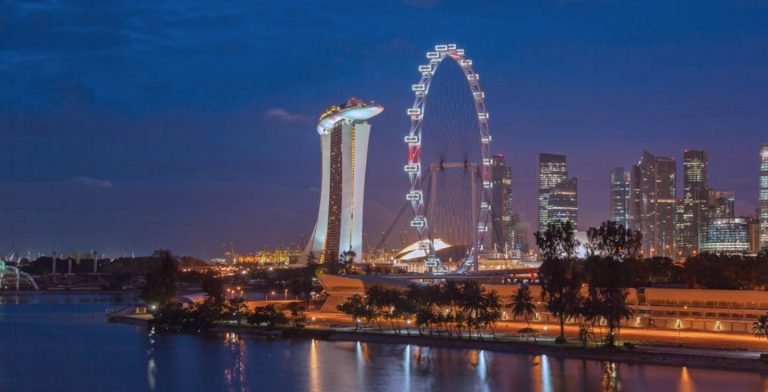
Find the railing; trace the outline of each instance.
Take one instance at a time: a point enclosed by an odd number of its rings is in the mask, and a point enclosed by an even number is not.
[[[120,314],[124,313],[129,310],[133,309],[136,305],[128,304],[120,304],[116,305],[113,305],[105,309],[105,314],[107,317],[111,317]]]

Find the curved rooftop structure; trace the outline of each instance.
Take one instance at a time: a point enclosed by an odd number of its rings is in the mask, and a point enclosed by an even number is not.
[[[350,98],[347,103],[339,106],[335,105],[331,106],[324,112],[320,116],[317,128],[318,133],[325,134],[336,125],[339,121],[362,121],[367,120],[379,114],[383,111],[383,106],[373,103],[367,103],[355,98]]]

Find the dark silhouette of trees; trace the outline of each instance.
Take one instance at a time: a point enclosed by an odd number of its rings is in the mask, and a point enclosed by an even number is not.
[[[557,343],[565,343],[564,325],[566,320],[578,315],[580,295],[582,280],[579,265],[575,258],[576,250],[579,244],[575,237],[575,229],[571,221],[549,223],[544,233],[535,232],[536,242],[542,258],[542,263],[539,269],[538,277],[542,290],[542,300],[545,301],[547,310],[553,315],[559,319],[560,329],[560,336],[556,339]]]
[[[429,330],[430,335],[436,332],[440,334],[444,332],[451,336],[462,336],[462,330],[466,329],[468,337],[476,336],[480,340],[482,330],[494,331],[495,324],[501,317],[501,306],[498,294],[494,291],[487,291],[475,281],[467,281],[459,283],[450,280],[441,285],[422,286],[414,284],[405,289],[372,286],[367,289],[365,297],[357,295],[348,298],[346,302],[337,306],[338,310],[352,317],[356,322],[356,330],[362,320],[367,324],[376,323],[380,332],[384,332],[384,322],[388,322],[391,330],[397,334],[402,333],[402,322],[408,322],[412,316],[419,333],[423,334],[425,328]]]
[[[145,273],[144,282],[141,287],[140,298],[146,302],[161,305],[167,304],[176,296],[177,290],[176,284],[178,275],[178,262],[175,256],[168,250],[159,250],[154,252],[153,257],[157,260],[156,265]]]
[[[585,277],[588,284],[588,296],[581,308],[583,317],[594,324],[603,321],[608,328],[608,334],[605,339],[605,345],[613,347],[617,338],[616,334],[622,321],[631,318],[633,314],[627,303],[628,288],[633,286],[637,278],[639,265],[634,257],[639,253],[641,236],[636,230],[628,230],[621,226],[609,221],[601,224],[600,228],[592,228],[588,230],[589,245],[592,255],[588,257],[584,264]]]
[[[606,221],[601,224],[599,228],[588,228],[587,235],[589,241],[588,248],[591,254],[605,257],[609,257],[621,260],[634,259],[638,257],[642,242],[642,235],[640,231],[627,229],[613,221]]]

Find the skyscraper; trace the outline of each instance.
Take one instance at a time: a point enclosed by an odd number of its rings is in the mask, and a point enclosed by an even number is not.
[[[610,179],[610,212],[609,219],[620,225],[627,227],[629,218],[630,184],[630,173],[625,171],[623,167],[616,167],[611,170]]]
[[[708,189],[708,215],[709,219],[730,218],[735,218],[735,192],[719,191],[712,189]]]
[[[577,178],[567,178],[557,184],[551,188],[548,198],[547,211],[547,223],[554,222],[561,222],[570,221],[574,224],[574,228],[578,228],[578,198],[577,187],[578,183]]]
[[[567,178],[568,174],[567,172],[566,159],[564,155],[541,153],[539,155],[537,168],[538,170],[537,176],[538,180],[538,231],[544,232],[549,221],[548,216],[548,201],[552,188],[559,183]]]
[[[675,253],[674,228],[675,224],[676,166],[674,158],[657,157],[644,150],[643,156],[639,162],[633,166],[631,178],[632,205],[631,216],[631,227],[642,232],[643,238],[642,250],[645,257],[660,256],[672,257]]]
[[[507,245],[507,239],[509,235],[510,211],[509,201],[511,198],[511,172],[505,163],[503,154],[497,153],[492,157],[491,168],[492,185],[491,212],[493,233],[492,242],[494,248],[498,251],[503,251]]]
[[[768,248],[768,144],[763,144],[760,154],[761,161],[760,170],[760,186],[759,203],[760,239],[760,246],[761,250]]]
[[[683,166],[684,170],[683,187],[683,213],[681,225],[682,232],[680,236],[682,243],[677,243],[677,248],[685,256],[698,252],[699,244],[699,239],[704,229],[707,220],[708,204],[708,166],[706,151],[691,151],[685,150],[684,155]]]
[[[353,98],[344,105],[330,107],[320,117],[317,129],[321,140],[322,164],[321,169],[322,177],[319,209],[317,222],[300,261],[305,263],[310,252],[321,261],[336,261],[343,252],[353,251],[355,255],[354,261],[362,260],[362,229],[365,176],[370,125],[366,121],[384,111],[380,105],[368,104]]]

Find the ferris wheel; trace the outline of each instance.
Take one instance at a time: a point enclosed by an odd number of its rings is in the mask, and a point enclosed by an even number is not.
[[[465,52],[454,44],[435,45],[435,50],[426,53],[428,64],[418,66],[420,76],[419,83],[412,85],[414,100],[407,113],[410,119],[410,130],[404,141],[408,144],[408,161],[404,168],[410,180],[410,189],[406,197],[413,207],[414,216],[409,225],[418,232],[420,250],[424,250],[425,266],[431,272],[446,272],[444,264],[437,252],[436,240],[441,239],[454,244],[464,245],[464,252],[460,258],[458,271],[478,270],[479,254],[483,249],[491,213],[491,137],[484,93],[480,86],[479,76],[474,70],[472,60],[465,56]],[[437,71],[444,62],[453,65],[453,71],[449,71],[450,66],[444,64],[440,83],[435,83]]]

